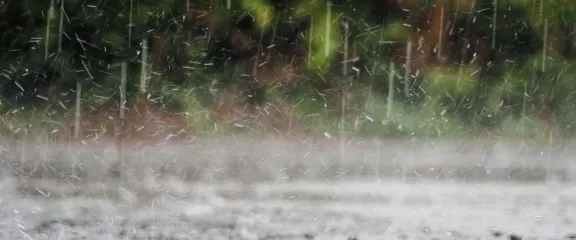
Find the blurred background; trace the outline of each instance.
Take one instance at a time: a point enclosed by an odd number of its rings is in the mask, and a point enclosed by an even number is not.
[[[71,0],[0,0],[0,100],[2,137],[13,140],[27,138],[46,142],[76,138],[97,140],[120,136],[130,139],[154,139],[163,140],[236,135],[257,136],[304,136],[403,137],[478,138],[495,137],[533,139],[571,138],[574,133],[576,53],[574,35],[576,20],[576,2],[568,0],[290,0],[123,0],[119,1]]]
[[[576,160],[576,142],[571,141],[576,131],[576,0],[0,0],[0,223],[0,239],[166,239],[332,239],[440,239],[576,239]]]

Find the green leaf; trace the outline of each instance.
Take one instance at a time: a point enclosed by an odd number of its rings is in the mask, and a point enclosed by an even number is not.
[[[256,23],[258,27],[264,29],[268,29],[273,21],[274,15],[274,9],[268,4],[262,0],[242,0],[241,2],[242,6],[245,10],[250,12],[255,18]]]

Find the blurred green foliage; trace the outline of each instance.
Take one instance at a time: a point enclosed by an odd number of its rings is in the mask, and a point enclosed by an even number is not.
[[[299,1],[257,0],[169,0],[123,0],[119,1],[73,0],[23,0],[3,2],[0,6],[0,84],[1,106],[6,114],[15,109],[37,109],[41,106],[61,106],[60,111],[65,112],[73,107],[76,81],[84,85],[83,98],[88,105],[98,105],[105,99],[118,98],[120,62],[128,62],[128,95],[134,100],[139,82],[143,47],[147,48],[149,56],[145,67],[151,76],[150,94],[163,95],[161,104],[176,111],[191,111],[192,106],[214,110],[215,106],[197,99],[217,98],[217,91],[233,85],[241,86],[248,92],[247,96],[262,95],[260,102],[279,104],[289,98],[301,120],[311,125],[338,126],[325,121],[339,121],[330,111],[338,111],[339,105],[330,97],[339,94],[334,89],[350,92],[344,100],[361,121],[350,129],[364,129],[366,133],[384,132],[409,136],[418,131],[443,137],[453,124],[465,128],[495,131],[523,119],[540,121],[542,108],[550,108],[566,138],[572,136],[576,102],[575,59],[573,32],[576,21],[576,4],[572,1],[500,0],[496,1],[470,0],[406,1],[412,4],[399,5],[398,1],[334,0]],[[284,68],[290,61],[296,72],[294,79],[278,87],[262,84],[254,79],[280,77],[277,72],[265,76],[262,69]],[[444,61],[437,59],[439,28],[444,35],[442,45]],[[389,79],[388,62],[396,62],[395,79]],[[414,45],[411,56],[406,56],[406,42],[409,38]],[[444,6],[443,26],[432,26],[439,23],[439,6]],[[203,117],[200,125],[212,129],[209,118]],[[388,107],[394,108],[394,119],[387,117]],[[405,72],[408,57],[412,62],[410,72]],[[349,35],[345,35],[344,22],[349,26]],[[497,3],[496,19],[493,19],[494,3]],[[51,7],[54,13],[52,19],[47,20]],[[142,46],[144,38],[148,40],[148,46]],[[348,52],[344,54],[346,41]]]

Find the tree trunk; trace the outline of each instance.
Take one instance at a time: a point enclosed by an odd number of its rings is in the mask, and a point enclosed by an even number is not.
[[[574,31],[574,25],[563,21],[561,21],[560,26],[563,36],[564,39],[561,51],[561,55],[567,59],[570,60],[574,60],[572,52],[574,39],[574,34],[571,33]]]

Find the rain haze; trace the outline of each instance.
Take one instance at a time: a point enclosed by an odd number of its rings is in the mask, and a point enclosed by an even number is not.
[[[576,130],[576,2],[566,0],[63,0],[0,0],[0,239],[103,239],[348,240],[444,240],[489,239],[576,240],[576,142],[572,140]]]

